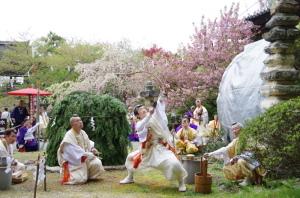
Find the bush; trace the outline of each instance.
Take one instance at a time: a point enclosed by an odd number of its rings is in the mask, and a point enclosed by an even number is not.
[[[73,92],[66,97],[59,103],[55,104],[52,113],[53,118],[49,124],[47,131],[49,142],[47,149],[48,160],[47,161],[48,165],[53,166],[57,165],[57,151],[60,143],[69,127],[69,119],[74,114],[78,114],[81,118],[84,124],[84,129],[87,133],[90,139],[95,142],[95,147],[102,153],[101,157],[104,159],[102,161],[104,165],[118,165],[123,164],[127,156],[128,136],[130,129],[126,116],[127,112],[124,104],[119,101],[119,100],[107,95],[97,95],[84,92]],[[95,129],[94,131],[91,122],[91,117],[93,117],[95,122]]]
[[[270,176],[274,178],[300,177],[300,104],[300,96],[298,98],[281,103],[270,108],[266,112],[254,119],[248,122],[240,135],[240,150],[248,149],[254,151],[264,167],[270,170]]]

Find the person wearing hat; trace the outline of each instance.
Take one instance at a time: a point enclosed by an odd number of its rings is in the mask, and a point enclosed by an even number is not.
[[[153,107],[148,110],[145,106],[141,105],[135,106],[134,111],[135,116],[138,118],[138,122],[136,124],[136,128],[139,138],[140,143],[140,148],[136,151],[133,152],[128,155],[125,163],[128,173],[127,177],[120,181],[120,184],[128,184],[134,182],[133,178],[134,172],[147,168],[154,168],[159,170],[163,172],[164,176],[169,180],[177,180],[179,185],[177,189],[181,192],[187,191],[184,180],[187,175],[187,173],[180,162],[175,156],[173,147],[172,142],[172,136],[169,130],[167,125],[168,121],[165,111],[165,96],[160,96],[157,102]]]

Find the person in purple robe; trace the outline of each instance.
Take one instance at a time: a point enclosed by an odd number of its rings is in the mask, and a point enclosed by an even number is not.
[[[39,126],[39,123],[35,124],[37,125],[32,126],[32,123],[30,119],[26,119],[23,124],[21,128],[19,128],[17,136],[17,147],[19,152],[24,152],[37,151],[39,147],[38,144],[38,142],[34,135],[35,131],[36,131],[38,126]]]
[[[131,132],[128,137],[131,142],[139,142],[139,138],[137,133],[136,130],[136,126],[135,128],[136,124],[136,118],[133,116],[131,116],[130,119]]]
[[[195,109],[195,106],[191,106],[189,111],[188,111],[183,115],[186,116],[189,118],[192,118],[193,117],[193,113]]]

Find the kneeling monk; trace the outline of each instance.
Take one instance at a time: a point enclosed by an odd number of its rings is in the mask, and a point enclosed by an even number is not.
[[[174,153],[174,149],[170,146],[172,137],[167,125],[167,117],[165,113],[165,104],[164,99],[161,95],[158,100],[156,107],[148,112],[144,106],[140,105],[136,106],[134,110],[134,114],[138,117],[139,120],[136,125],[136,129],[138,134],[141,145],[140,149],[129,154],[127,157],[125,164],[128,172],[128,176],[119,183],[124,184],[133,183],[133,173],[137,170],[145,168],[154,168],[162,171],[165,177],[170,180],[174,179],[179,182],[179,191],[186,191],[186,187],[183,179],[187,176],[187,173],[180,162],[176,157]]]
[[[240,183],[241,186],[246,186],[255,183],[260,184],[262,180],[266,173],[265,169],[261,165],[258,161],[253,158],[253,154],[249,152],[245,152],[240,155],[237,155],[237,150],[239,139],[239,134],[242,127],[241,123],[234,123],[232,126],[232,131],[235,137],[226,147],[223,147],[213,152],[204,154],[204,157],[213,157],[217,159],[220,159],[224,160],[224,164],[223,171],[225,178],[231,180],[235,180],[237,181],[243,179],[243,182]]]
[[[89,179],[93,180],[95,179],[99,179],[100,174],[104,171],[101,160],[95,156],[98,152],[94,147],[93,142],[89,140],[89,138],[85,131],[82,130],[83,126],[81,119],[77,116],[73,116],[70,120],[71,128],[65,135],[59,147],[57,155],[59,164],[61,168],[62,184],[81,184],[85,183]]]

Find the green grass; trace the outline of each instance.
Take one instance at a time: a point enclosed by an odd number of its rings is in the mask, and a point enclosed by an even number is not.
[[[199,194],[194,192],[194,185],[188,185],[188,190],[184,193],[177,192],[176,182],[170,182],[164,179],[161,173],[155,170],[145,172],[141,172],[135,175],[136,184],[124,185],[119,185],[119,180],[126,176],[126,171],[108,171],[103,174],[102,180],[95,182],[90,182],[84,185],[65,186],[59,185],[59,173],[48,173],[47,177],[48,183],[48,191],[44,193],[42,185],[38,187],[38,198],[43,197],[54,198],[63,197],[75,197],[105,197],[112,198],[116,197],[129,198],[142,198],[146,197],[157,198],[182,197],[229,198],[293,198],[300,197],[300,185],[299,181],[293,180],[276,181],[268,182],[268,187],[254,186],[245,188],[241,188],[236,184],[232,182],[226,181],[222,175],[220,164],[217,163],[210,165],[209,171],[213,176],[213,180],[212,193],[208,195]],[[33,197],[33,178],[31,173],[29,171],[29,180],[22,184],[12,186],[11,190],[0,192],[0,197],[20,198],[21,197]],[[20,161],[36,159],[37,153],[19,153],[15,155]]]

